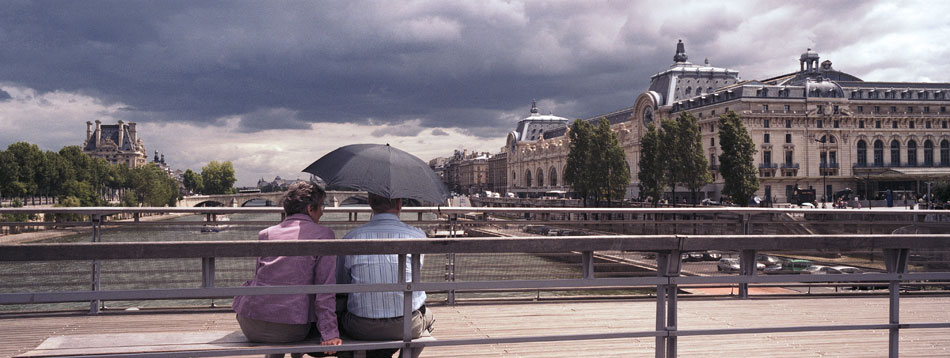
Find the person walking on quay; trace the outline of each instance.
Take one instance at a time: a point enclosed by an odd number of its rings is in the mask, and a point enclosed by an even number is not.
[[[328,294],[260,295],[235,297],[233,305],[241,330],[250,341],[264,343],[282,343],[306,340],[315,325],[314,336],[324,345],[342,345],[339,333],[334,294]],[[317,224],[323,213],[323,202],[327,193],[314,183],[298,182],[291,185],[281,201],[287,216],[281,223],[259,232],[259,240],[332,240],[335,236],[332,230]],[[310,285],[336,284],[335,256],[275,256],[257,258],[254,277],[243,286]],[[284,357],[283,353],[266,355],[269,358]],[[291,357],[301,357],[304,355],[295,353]]]
[[[403,292],[354,292],[349,294],[346,300],[346,310],[341,319],[343,331],[349,336],[361,340],[401,340],[403,336]],[[373,213],[369,222],[347,233],[343,239],[373,239],[426,238],[425,232],[404,223],[398,218],[402,208],[402,199],[392,199],[368,192],[368,200]],[[398,283],[399,260],[397,254],[387,255],[351,255],[338,257],[337,265],[337,282],[342,283],[364,284]],[[434,319],[433,313],[425,308],[426,293],[422,291],[412,291],[412,339],[431,334]],[[391,357],[397,349],[367,351],[367,357]],[[410,281],[412,276],[411,255],[406,255],[405,276]],[[412,358],[418,357],[423,348],[412,349]]]

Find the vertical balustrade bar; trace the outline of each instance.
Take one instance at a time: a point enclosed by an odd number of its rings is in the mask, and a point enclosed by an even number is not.
[[[750,229],[749,224],[750,218],[749,214],[742,214],[741,217],[740,230],[742,235],[750,235]],[[748,299],[748,283],[739,283],[739,297],[742,299]],[[742,267],[744,259],[740,255],[740,274],[742,274]],[[754,260],[754,254],[753,259],[752,267],[755,267]]]
[[[889,282],[889,323],[893,326],[889,330],[889,358],[897,358],[899,355],[899,326],[900,322],[899,318],[900,308],[899,296],[900,280],[893,280]],[[885,263],[888,273],[893,273],[902,274],[907,272],[907,262],[909,251],[908,249],[885,249],[884,252]]]
[[[594,266],[593,251],[583,251],[582,254],[582,263],[583,279],[594,279]]]
[[[739,274],[743,276],[754,276],[757,270],[755,256],[757,251],[753,250],[742,250],[740,253],[740,267]],[[740,283],[739,288],[739,299],[749,299],[749,292],[748,283]]]
[[[411,301],[412,297],[410,287],[411,286],[408,282],[409,278],[406,276],[407,262],[407,254],[399,254],[398,257],[399,262],[398,267],[398,282],[404,284],[403,295],[404,298],[403,303],[403,342],[409,342],[411,339],[411,322],[412,314]],[[408,343],[406,343],[403,349],[408,348]]]
[[[202,288],[211,288],[215,287],[215,257],[202,257]],[[214,298],[211,298],[211,307],[214,308],[215,306]]]
[[[101,263],[97,260],[93,260],[91,268],[91,291],[100,291]],[[92,228],[92,242],[101,242],[101,218],[99,214],[94,214],[90,216]],[[90,302],[90,314],[94,315],[99,313],[100,307],[102,304],[101,300],[94,300]]]
[[[448,269],[447,276],[447,281],[454,282],[456,278],[456,254],[451,253],[447,255],[448,260],[447,269]],[[450,237],[456,237],[457,223],[457,214],[449,214],[450,228],[451,226]],[[454,305],[456,301],[456,290],[450,289],[447,293],[447,300],[449,305]]]

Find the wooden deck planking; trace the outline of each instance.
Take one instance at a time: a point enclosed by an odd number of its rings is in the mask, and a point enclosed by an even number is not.
[[[434,335],[440,339],[502,337],[542,335],[607,333],[654,330],[655,301],[649,300],[612,300],[608,301],[584,301],[446,306],[431,305],[436,318]],[[726,299],[679,300],[679,330],[851,324],[882,324],[888,321],[887,297],[862,298]],[[50,336],[95,333],[202,331],[238,330],[233,313],[151,313],[141,311],[128,314],[37,316],[0,316],[0,357],[8,357],[31,350]],[[739,356],[758,357],[876,357],[886,356],[888,333],[880,331],[811,332],[679,337],[679,357]],[[483,345],[426,348],[423,357],[623,357],[652,356],[655,338],[645,338]],[[908,329],[901,331],[901,357],[921,357],[950,356],[950,329]],[[901,301],[901,323],[950,322],[950,297],[904,297]]]

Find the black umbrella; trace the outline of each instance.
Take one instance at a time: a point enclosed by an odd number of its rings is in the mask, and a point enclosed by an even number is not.
[[[348,189],[365,191],[389,198],[407,198],[441,205],[449,195],[441,178],[422,160],[408,153],[388,145],[366,144],[355,144],[338,148],[320,158],[303,170],[320,178],[332,189]]]

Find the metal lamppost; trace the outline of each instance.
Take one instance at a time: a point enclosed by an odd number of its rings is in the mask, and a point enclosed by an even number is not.
[[[826,181],[827,173],[827,168],[821,168],[820,164],[820,169],[823,179],[823,198],[822,203],[823,209],[826,205],[827,199],[828,197]],[[815,141],[823,144],[826,143],[826,137],[824,136],[820,139],[814,139]],[[823,164],[827,167],[827,157]]]

